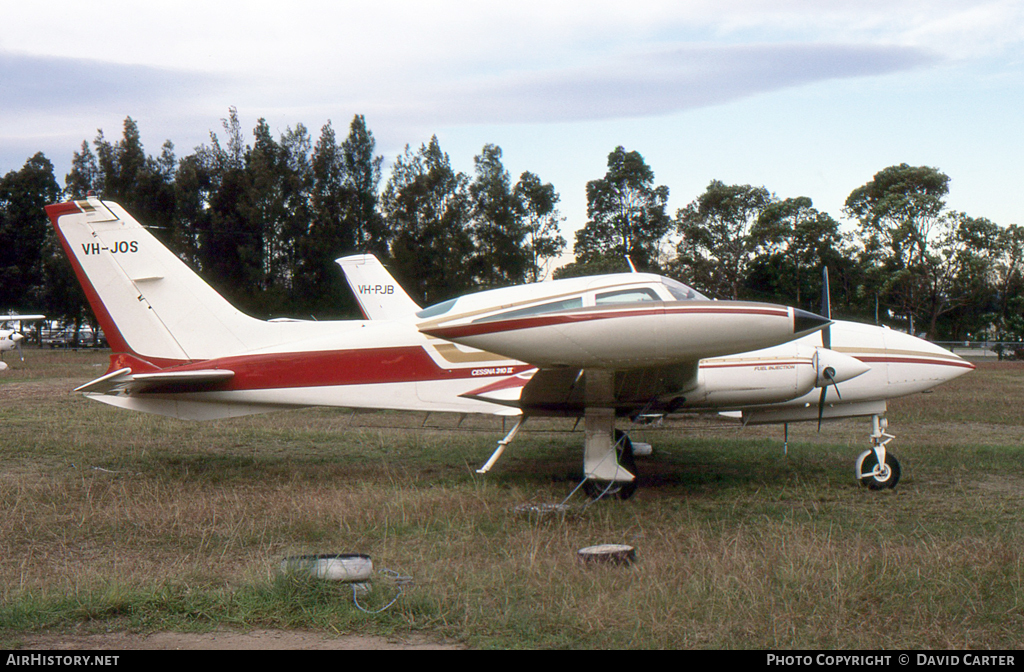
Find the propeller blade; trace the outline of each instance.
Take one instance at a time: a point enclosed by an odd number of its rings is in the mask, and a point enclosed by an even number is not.
[[[11,337],[14,342],[19,355],[22,362],[24,361],[24,357],[22,349],[21,342],[25,336],[19,333],[14,333]]]
[[[817,431],[820,433],[823,415],[825,400],[827,392],[827,386],[822,387],[818,405],[818,422]]]
[[[835,389],[837,397],[841,400],[841,395],[839,391],[838,385],[835,379],[835,370],[831,367],[826,367],[822,372],[822,376],[827,382],[822,386],[818,406],[818,432],[820,433],[824,407],[829,384]]]
[[[830,293],[828,269],[827,267],[823,267],[822,290],[822,302],[821,315],[827,319],[831,319],[830,299]]]
[[[828,272],[827,266],[823,266],[822,289],[822,302],[820,314],[831,321],[830,291]],[[822,345],[827,349],[831,349],[831,345],[830,326],[826,326],[822,331]]]

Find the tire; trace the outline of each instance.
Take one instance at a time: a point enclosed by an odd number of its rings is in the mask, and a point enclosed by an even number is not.
[[[885,477],[865,475],[859,478],[861,485],[871,490],[881,490],[895,488],[901,477],[901,468],[898,459],[890,453],[886,453],[885,463],[888,468],[888,472]],[[878,463],[877,457],[872,449],[860,455],[857,461],[858,473],[862,474],[874,471]]]

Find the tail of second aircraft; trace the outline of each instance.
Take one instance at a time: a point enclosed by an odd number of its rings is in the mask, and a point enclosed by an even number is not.
[[[286,326],[257,320],[238,311],[163,245],[119,205],[92,198],[47,206],[47,213],[114,353],[127,353],[159,367],[226,356],[272,346],[290,331]]]
[[[373,254],[343,257],[335,260],[340,266],[356,298],[365,317],[371,320],[401,319],[409,316],[420,310],[420,306],[414,302]]]

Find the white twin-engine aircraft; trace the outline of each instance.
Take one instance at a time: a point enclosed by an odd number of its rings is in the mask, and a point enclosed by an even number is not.
[[[0,371],[6,370],[9,366],[2,360],[3,352],[17,350],[22,361],[24,361],[21,344],[25,336],[20,332],[21,323],[45,319],[45,315],[18,315],[12,314],[0,314]],[[4,328],[13,324],[15,328]]]
[[[114,406],[192,420],[232,417],[290,407],[319,406],[495,414],[520,418],[479,472],[486,473],[529,416],[570,416],[584,419],[584,484],[591,495],[630,496],[637,484],[631,443],[615,426],[616,416],[647,417],[687,411],[732,411],[748,423],[777,423],[857,416],[873,417],[872,447],[857,459],[857,478],[874,489],[893,487],[899,478],[899,463],[886,450],[886,399],[926,390],[971,370],[974,366],[930,343],[889,329],[837,321],[799,310],[765,303],[710,300],[680,282],[650,274],[628,273],[559,280],[479,292],[421,309],[371,255],[338,259],[367,319],[329,322],[254,319],[236,310],[117,204],[90,199],[47,206],[47,212],[112,348],[109,372],[75,390]]]

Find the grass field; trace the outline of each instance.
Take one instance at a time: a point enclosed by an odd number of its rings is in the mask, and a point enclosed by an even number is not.
[[[868,446],[869,420],[793,426],[788,456],[782,455],[782,427],[747,428],[696,417],[631,434],[655,445],[655,455],[640,460],[641,486],[633,500],[590,505],[578,494],[565,515],[517,512],[523,503],[558,503],[574,488],[581,467],[582,435],[569,421],[531,421],[489,476],[474,474],[502,435],[501,419],[312,409],[200,424],[125,412],[83,399],[69,390],[106,370],[104,352],[28,351],[0,379],[0,648],[17,647],[26,633],[271,628],[384,635],[418,633],[472,647],[623,648],[1018,648],[1024,637],[1024,363],[991,363],[933,392],[890,403],[891,450],[901,459],[904,477],[896,491],[870,492],[852,481],[853,458]],[[359,552],[415,581],[391,609],[369,615],[353,606],[351,590],[280,576],[279,561],[295,554]],[[597,543],[633,544],[639,560],[631,567],[587,567],[577,561],[576,550]],[[361,603],[370,610],[386,605],[398,588],[383,575]]]

